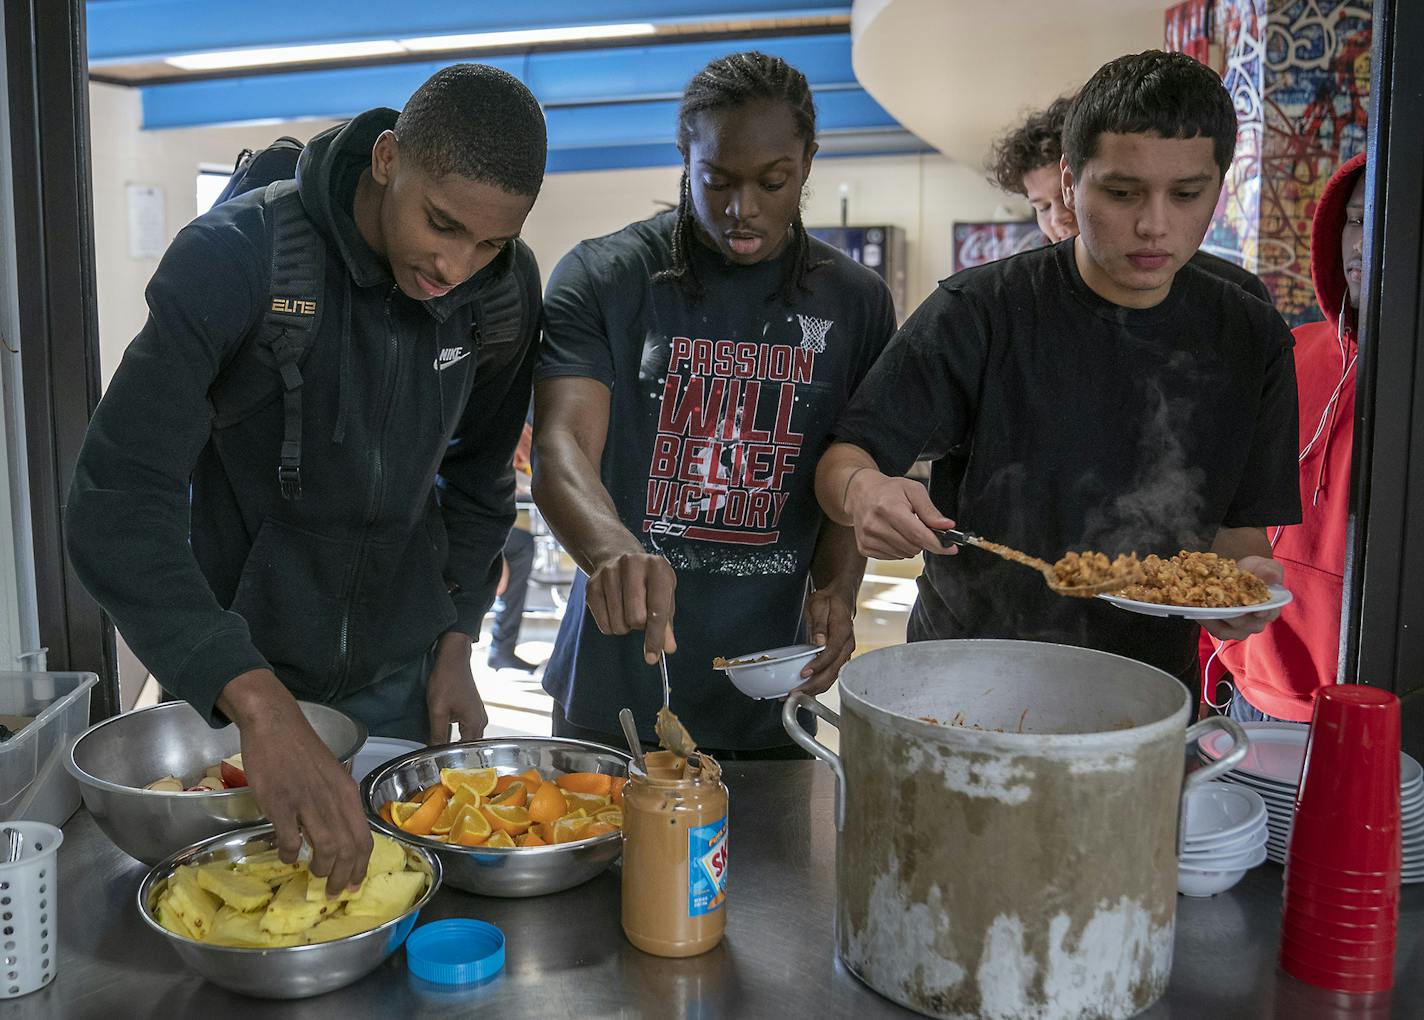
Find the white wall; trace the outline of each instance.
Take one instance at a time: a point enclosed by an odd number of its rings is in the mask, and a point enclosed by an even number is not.
[[[158,184],[165,189],[165,232],[170,239],[195,213],[194,179],[201,165],[230,165],[241,148],[262,146],[282,133],[305,139],[330,125],[324,122],[143,132],[138,91],[94,82],[90,85],[97,277],[103,375],[106,382],[147,315],[142,293],[159,260],[129,256],[126,184]],[[821,159],[814,166],[804,219],[810,225],[834,225],[840,222],[840,186],[848,185],[850,223],[901,225],[908,241],[908,304],[913,309],[950,270],[951,225],[955,221],[993,219],[1006,199],[978,171],[935,155]],[[610,232],[658,210],[655,200],[676,201],[678,176],[676,167],[550,175],[523,232],[546,276],[563,254],[581,239]],[[1026,205],[1016,205],[1016,214],[1027,215]]]

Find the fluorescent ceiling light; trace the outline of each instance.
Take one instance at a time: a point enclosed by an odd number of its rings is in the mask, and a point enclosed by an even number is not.
[[[354,42],[216,51],[183,55],[167,58],[167,63],[185,70],[210,70],[402,54],[406,49],[392,39]]]
[[[413,51],[472,49],[556,42],[589,40],[650,35],[655,34],[656,28],[652,23],[631,23],[627,24],[576,26],[413,38],[399,40],[405,47]]]

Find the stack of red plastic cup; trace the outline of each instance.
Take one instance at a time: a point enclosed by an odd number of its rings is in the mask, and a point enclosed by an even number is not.
[[[1401,870],[1400,788],[1400,706],[1393,693],[1361,685],[1343,685],[1324,689],[1317,695],[1288,849],[1280,955],[1282,968],[1297,978],[1322,987],[1349,993],[1370,993],[1388,990],[1393,982]]]

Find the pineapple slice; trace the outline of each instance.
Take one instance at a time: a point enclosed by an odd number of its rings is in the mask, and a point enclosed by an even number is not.
[[[323,899],[314,902],[307,899],[306,893],[308,876],[303,873],[294,876],[282,885],[262,916],[260,924],[263,930],[275,934],[298,934],[307,930],[335,909],[337,904]]]
[[[306,890],[306,899],[313,902],[327,900],[326,890],[327,878],[309,874]],[[365,884],[363,880],[362,885],[355,890],[349,889],[344,889],[331,901],[335,904],[344,903],[359,895]]]
[[[281,861],[276,850],[269,850],[243,859],[237,863],[234,869],[238,874],[248,875],[266,882],[280,885],[292,876],[303,870],[304,866],[300,861],[288,864]]]
[[[198,884],[204,889],[217,896],[227,905],[238,911],[251,912],[261,910],[272,898],[273,892],[266,882],[252,876],[237,873],[224,863],[214,863],[199,867],[197,874]]]
[[[274,934],[263,930],[260,923],[263,915],[258,912],[244,913],[225,905],[217,913],[211,942],[219,945],[249,948],[278,948],[303,944],[302,934]]]
[[[181,919],[195,938],[206,941],[210,937],[214,920],[220,901],[199,885],[196,869],[192,866],[184,866],[176,870],[168,881],[169,902],[173,910]]]
[[[160,925],[174,934],[190,939],[198,939],[174,910],[171,904],[171,894],[166,892],[158,899],[155,909],[155,916]]]
[[[399,872],[405,868],[406,860],[404,848],[394,840],[382,834],[372,832],[374,844],[368,864],[368,875],[389,872]]]
[[[425,889],[426,877],[423,873],[404,871],[400,872],[387,872],[368,877],[360,895],[346,903],[346,915],[380,919],[375,923],[380,923],[403,914]]]
[[[339,939],[362,933],[376,927],[381,923],[378,919],[368,916],[339,914],[323,920],[314,926],[305,933],[305,940],[308,944]]]

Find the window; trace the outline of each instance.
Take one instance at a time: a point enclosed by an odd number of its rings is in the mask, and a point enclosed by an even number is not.
[[[196,214],[201,215],[210,209],[232,175],[229,169],[216,169],[201,167],[196,179]]]

